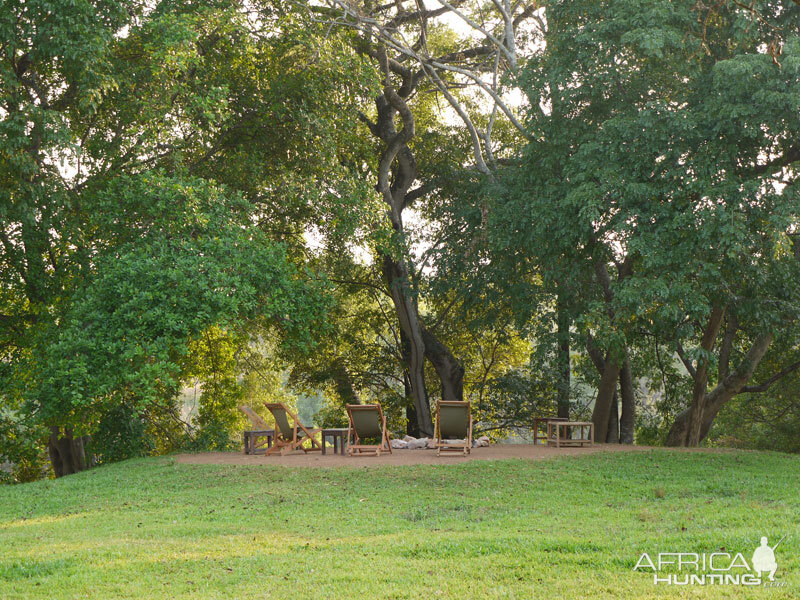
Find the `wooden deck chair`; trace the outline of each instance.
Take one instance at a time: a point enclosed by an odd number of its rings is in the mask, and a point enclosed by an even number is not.
[[[312,451],[320,451],[323,447],[313,436],[321,433],[321,429],[309,429],[302,424],[297,416],[284,403],[265,403],[266,408],[272,413],[275,420],[275,431],[274,446],[266,452],[267,456],[279,451],[283,455],[295,449],[301,449],[306,453]],[[302,445],[307,441],[311,441],[311,447],[307,448]],[[294,425],[289,425],[289,418],[293,421]]]
[[[349,456],[358,455],[370,455],[379,456],[384,449],[392,452],[386,425],[386,419],[379,404],[353,405],[346,406],[349,418],[348,440],[348,452]],[[380,443],[369,445],[361,442],[368,438],[376,438]]]
[[[250,421],[253,427],[253,432],[273,431],[273,428],[268,425],[265,420],[248,405],[237,406],[241,412],[245,414]],[[248,448],[247,436],[251,435],[252,443],[251,449],[254,454],[259,449],[269,445],[269,437],[264,435],[258,436],[245,432],[245,451],[247,454]]]
[[[472,443],[472,428],[473,424],[470,401],[440,401],[437,407],[435,429],[435,445],[438,457],[442,452],[449,453],[461,453],[465,455],[470,454]]]

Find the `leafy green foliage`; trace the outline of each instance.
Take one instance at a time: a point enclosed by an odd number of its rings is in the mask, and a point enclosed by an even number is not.
[[[100,462],[114,462],[136,457],[149,455],[154,449],[154,438],[148,435],[147,423],[131,404],[118,404],[110,407],[100,418],[96,426],[92,431],[91,451],[98,457]]]
[[[302,355],[324,331],[325,287],[306,267],[305,231],[311,226],[345,239],[366,189],[359,177],[350,177],[353,165],[361,165],[359,138],[350,134],[356,106],[377,80],[339,35],[330,35],[302,11],[287,11],[282,2],[258,2],[259,19],[250,19],[237,0],[188,4],[164,0],[148,6],[107,0],[59,2],[10,2],[0,18],[0,43],[4,49],[0,75],[5,103],[0,122],[4,143],[0,153],[0,260],[0,332],[3,386],[28,399],[26,417],[53,427],[73,425],[82,433],[98,433],[93,450],[103,461],[182,445],[181,413],[174,399],[189,372],[211,372],[198,340],[217,327],[245,346],[254,336],[270,335]],[[231,382],[209,389],[199,426],[221,444],[234,427],[230,409],[238,392]],[[198,353],[190,369],[187,354]]]
[[[609,3],[579,2],[547,4],[547,48],[529,61],[526,75],[532,103],[528,120],[533,139],[523,155],[521,168],[509,171],[491,216],[492,264],[514,284],[530,262],[541,279],[542,291],[515,305],[516,312],[534,319],[552,301],[555,290],[568,300],[576,340],[582,347],[588,335],[606,355],[618,361],[632,348],[662,351],[668,360],[642,359],[636,364],[654,369],[640,374],[655,382],[665,379],[665,371],[680,373],[672,359],[679,343],[685,348],[687,361],[717,369],[719,343],[712,353],[699,348],[712,308],[726,306],[727,322],[736,324],[730,368],[735,369],[757,337],[767,331],[780,332],[773,350],[780,354],[797,344],[800,298],[796,282],[800,267],[788,241],[800,218],[796,163],[800,133],[799,7],[766,2],[749,11],[729,2],[705,8],[692,2],[622,0]],[[779,65],[768,44],[779,28],[784,49]],[[607,289],[600,276],[604,270],[610,275]],[[709,385],[722,381],[715,371]]]
[[[0,483],[24,483],[42,478],[46,465],[46,457],[42,447],[47,435],[46,431],[42,427],[28,419],[18,411],[14,411],[7,406],[0,405],[0,439],[3,443],[0,447],[0,464],[7,463],[4,468],[0,468]]]
[[[46,334],[38,364],[44,374],[39,380],[35,403],[43,418],[60,422],[66,419],[84,423],[96,403],[112,397],[135,399],[142,407],[165,395],[174,395],[182,378],[181,359],[187,354],[187,344],[205,334],[213,326],[240,328],[245,324],[272,326],[284,332],[286,341],[303,350],[311,347],[318,316],[324,313],[325,301],[314,282],[300,280],[297,270],[287,262],[283,249],[256,231],[248,231],[235,217],[242,205],[235,199],[227,201],[223,190],[196,180],[179,181],[149,175],[120,184],[131,204],[143,210],[127,213],[124,237],[92,258],[97,273],[78,289],[57,329]],[[210,391],[213,403],[230,394],[221,387]],[[146,221],[146,232],[137,231],[136,223]],[[127,207],[124,198],[117,206]],[[128,234],[137,241],[126,241]]]

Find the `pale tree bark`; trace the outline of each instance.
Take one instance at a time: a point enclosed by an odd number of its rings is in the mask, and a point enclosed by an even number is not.
[[[409,348],[407,370],[420,432],[426,435],[433,435],[433,427],[424,373],[425,347],[416,299],[412,291],[411,280],[402,214],[406,204],[406,196],[417,175],[415,160],[407,145],[414,135],[415,120],[406,100],[415,87],[413,74],[405,71],[401,73],[402,83],[399,94],[392,84],[389,61],[384,48],[378,48],[378,57],[383,73],[383,93],[376,101],[378,116],[376,124],[368,123],[372,132],[385,143],[379,162],[377,189],[388,206],[388,214],[401,250],[393,254],[385,251],[382,256],[383,277],[389,289],[401,329],[406,336]],[[398,114],[403,126],[398,132],[395,125],[395,118]]]
[[[480,3],[473,0],[435,0],[436,5],[414,0],[398,0],[375,4],[350,0],[326,0],[324,7],[312,8],[325,22],[354,29],[375,40],[393,53],[397,63],[417,69],[442,96],[462,122],[469,138],[476,169],[489,176],[493,170],[492,137],[496,114],[501,113],[520,135],[527,139],[529,133],[508,100],[510,89],[518,90],[517,40],[522,34],[528,43],[535,38],[540,41],[546,32],[546,25],[541,13],[541,6],[534,2],[515,2],[511,0],[494,0],[490,3]],[[474,42],[474,46],[441,55],[430,54],[428,43],[428,26],[447,24],[459,20],[462,28],[469,31],[463,38]],[[469,87],[488,101],[476,104],[470,95],[452,94],[453,80],[460,87]],[[476,115],[475,106],[488,106],[486,114]],[[537,102],[532,105],[532,110],[541,110]],[[503,82],[510,88],[502,89]]]

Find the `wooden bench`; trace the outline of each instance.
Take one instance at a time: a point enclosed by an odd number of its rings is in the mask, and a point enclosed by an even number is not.
[[[565,421],[549,421],[547,424],[547,442],[549,446],[554,446],[558,448],[565,446],[576,446],[581,447],[586,445],[591,446],[594,444],[594,430],[592,422]],[[578,437],[567,436],[567,428],[570,428],[572,435],[577,429]]]
[[[535,417],[533,420],[533,441],[534,445],[538,444],[539,440],[542,439],[544,444],[547,438],[542,438],[539,434],[539,428],[542,423],[544,423],[546,428],[548,422],[555,421],[569,421],[569,418],[557,417]]]

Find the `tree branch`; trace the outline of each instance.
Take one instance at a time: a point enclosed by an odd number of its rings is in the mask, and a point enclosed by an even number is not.
[[[680,341],[676,339],[676,350],[678,355],[685,367],[693,379],[696,379],[697,373],[694,367],[689,359],[688,359]]]
[[[800,361],[793,363],[760,384],[752,386],[746,386],[742,387],[741,392],[754,393],[759,393],[767,391],[775,382],[790,374],[800,368]]]
[[[730,355],[735,335],[738,329],[738,321],[735,315],[730,314],[727,320],[726,329],[720,349],[718,372],[718,379],[722,382],[729,374],[729,369]]]

